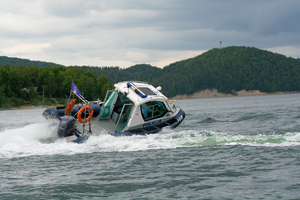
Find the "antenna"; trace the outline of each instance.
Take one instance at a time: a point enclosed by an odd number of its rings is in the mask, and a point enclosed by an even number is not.
[[[221,45],[222,41],[218,41],[220,42],[220,49],[222,49]]]

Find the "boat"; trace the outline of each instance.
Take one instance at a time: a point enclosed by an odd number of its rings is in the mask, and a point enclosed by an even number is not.
[[[177,127],[185,118],[185,113],[180,107],[175,105],[174,100],[169,100],[166,96],[161,93],[161,87],[156,87],[144,82],[132,81],[120,82],[114,85],[114,89],[107,91],[105,98],[103,102],[99,101],[89,102],[82,96],[77,86],[72,81],[71,91],[68,105],[63,107],[51,107],[46,109],[42,115],[47,119],[57,119],[59,120],[57,133],[59,137],[64,138],[68,141],[78,143],[85,142],[91,135],[110,134],[117,137],[122,136],[145,135],[157,133],[165,127],[173,129]],[[81,103],[76,105],[76,97],[72,100],[72,96],[77,96]]]

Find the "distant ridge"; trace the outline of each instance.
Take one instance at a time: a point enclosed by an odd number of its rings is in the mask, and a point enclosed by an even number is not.
[[[208,89],[217,89],[218,92],[226,94],[239,95],[235,92],[243,90],[256,90],[267,93],[300,91],[300,58],[296,59],[279,54],[253,47],[237,46],[229,46],[221,49],[215,48],[195,57],[172,63],[162,69],[146,64],[140,64],[124,69],[116,67],[85,67],[84,69],[89,70],[98,75],[105,74],[109,76],[109,80],[113,83],[127,80],[144,81],[156,86],[161,86],[163,93],[170,97],[178,95],[190,95]]]
[[[295,59],[284,55],[271,52],[266,50],[262,50],[254,47],[236,46],[229,46],[221,49],[215,48],[195,57],[172,63],[163,68],[159,68],[146,64],[138,64],[125,69],[118,67],[101,67],[79,66],[73,66],[73,67],[92,72],[97,76],[106,75],[109,81],[113,84],[122,81],[142,81],[147,82],[155,86],[161,86],[164,94],[169,97],[173,97],[179,95],[192,95],[208,89],[210,90],[215,89],[220,93],[238,95],[238,91],[258,91],[267,93],[282,92],[291,92],[300,91],[300,58]],[[21,63],[10,63],[10,65],[25,65],[26,59],[15,59]],[[63,66],[53,63],[41,62],[45,64],[39,67],[52,66]],[[32,62],[41,63],[38,61],[33,61],[25,66],[35,65]]]
[[[27,59],[23,59],[14,57],[0,56],[0,66],[6,66],[4,65],[15,66],[13,65],[18,66],[23,65],[27,67],[35,66],[39,68],[44,68],[48,66],[52,66],[50,67],[57,66],[61,66],[65,67],[64,65],[58,64],[52,62],[38,61],[34,61]]]
[[[262,50],[254,47],[236,46],[229,46],[221,49],[217,48],[212,49],[196,57],[173,63],[168,66],[164,67],[160,76],[156,78],[153,84],[161,86],[165,94],[169,96],[183,95],[184,94],[191,95],[206,89],[216,89],[221,93],[236,95],[236,91],[247,90],[256,90],[267,93],[300,91],[300,59],[291,58],[284,55],[271,52],[266,50]]]

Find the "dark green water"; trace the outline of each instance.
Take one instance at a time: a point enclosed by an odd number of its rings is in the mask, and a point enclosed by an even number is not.
[[[109,135],[104,135],[92,138],[85,144],[71,144],[57,138],[56,133],[56,127],[53,123],[45,122],[41,115],[43,109],[10,111],[0,111],[0,199],[300,199],[300,95],[280,95],[278,96],[243,97],[189,100],[184,100],[175,102],[186,112],[186,117],[182,124],[174,130],[165,129],[158,134],[146,136],[122,137],[116,138]]]

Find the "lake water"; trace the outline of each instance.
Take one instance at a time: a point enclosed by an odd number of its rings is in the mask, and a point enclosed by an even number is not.
[[[55,121],[45,121],[41,115],[44,109],[0,111],[0,199],[300,199],[300,94],[287,95],[182,100],[176,102],[186,113],[186,119],[175,130],[163,129],[160,133],[146,136],[116,137],[105,135],[90,138],[85,144],[68,143],[56,136],[57,125]]]

